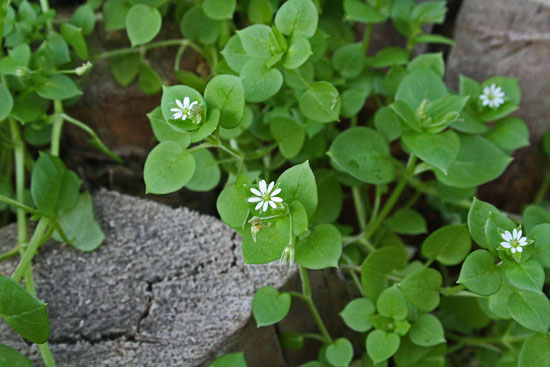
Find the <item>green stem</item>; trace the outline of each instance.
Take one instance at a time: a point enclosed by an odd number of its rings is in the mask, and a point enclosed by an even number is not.
[[[39,345],[39,349],[43,359],[45,367],[54,367],[57,365],[56,364],[50,349],[48,343],[44,343],[46,344],[41,344]]]
[[[174,46],[184,46],[190,45],[196,50],[201,49],[188,40],[184,39],[174,39],[170,40],[166,40],[155,42],[139,47],[127,48],[119,49],[111,51],[104,52],[98,55],[97,58],[100,59],[124,55],[132,53],[142,53],[155,48]]]
[[[301,334],[303,335],[301,336],[305,338],[315,339],[320,341],[324,343],[325,341],[324,337],[318,334],[310,333]]]
[[[375,24],[371,23],[366,26],[365,34],[364,35],[362,45],[363,53],[366,57],[369,48],[371,37],[373,31],[374,25]]]
[[[7,204],[32,214],[38,214],[39,212],[31,207],[28,206],[18,201],[12,199],[1,194],[0,195],[0,202],[3,202]]]
[[[40,4],[42,12],[45,13],[50,9],[48,0],[40,0]],[[52,30],[52,21],[50,18],[46,23],[47,30],[50,31]]]
[[[19,253],[19,247],[16,246],[11,250],[5,252],[1,254],[0,255],[0,261],[2,261],[15,256]]]
[[[5,20],[8,6],[9,6],[10,0],[2,0],[0,8],[0,58],[4,54],[2,46],[3,42],[3,37]]]
[[[413,176],[415,166],[417,159],[415,155],[411,155],[404,174],[403,176],[394,189],[392,193],[386,202],[380,213],[376,218],[367,228],[365,236],[366,238],[370,238],[376,231],[391,211],[399,198],[402,192],[406,186],[409,178]]]
[[[365,207],[361,194],[360,188],[355,186],[353,187],[352,188],[352,195],[358,222],[360,230],[363,231],[365,230],[367,224]]]
[[[43,235],[46,233],[49,223],[49,219],[43,217],[39,221],[34,233],[21,259],[19,264],[14,273],[12,277],[16,282],[19,282],[23,276],[32,259],[36,253],[38,248],[42,240]]]
[[[307,271],[304,267],[300,266],[300,275],[302,283],[303,293],[303,298],[306,302],[315,321],[320,331],[323,336],[325,343],[332,343],[332,339],[328,330],[323,322],[321,317],[313,301],[312,296],[311,287],[309,277]]]
[[[356,270],[354,269],[348,269],[351,277],[357,288],[361,296],[364,298],[365,294],[360,281],[358,277],[357,278]],[[351,259],[344,252],[342,255],[345,262],[350,265],[354,265]]]
[[[63,112],[63,106],[61,100],[54,100],[54,111],[52,131],[51,148],[51,154],[55,156],[59,156],[60,150],[60,142],[62,129],[64,121]]]
[[[546,172],[546,173],[540,186],[536,194],[534,201],[535,204],[540,204],[543,200],[547,192],[550,187],[550,172]]]
[[[14,152],[16,183],[16,201],[23,204],[25,200],[25,151],[24,143],[21,136],[19,125],[14,119],[10,117],[9,120],[13,143],[14,148]],[[26,214],[24,209],[18,207],[16,212],[17,220],[17,246],[23,246],[27,241],[27,229]]]

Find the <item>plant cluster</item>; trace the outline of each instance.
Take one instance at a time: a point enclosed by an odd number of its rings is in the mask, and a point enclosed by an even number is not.
[[[158,144],[150,153],[143,169],[147,193],[164,194],[180,190],[211,191],[224,181],[216,206],[222,220],[242,236],[242,250],[246,264],[279,263],[298,266],[303,288],[301,292],[282,292],[268,286],[257,290],[251,307],[258,326],[274,325],[286,316],[293,301],[306,302],[320,333],[282,332],[281,344],[288,349],[302,349],[305,337],[321,341],[318,358],[303,367],[388,366],[462,366],[475,357],[481,366],[535,366],[550,358],[550,303],[543,290],[546,269],[550,266],[550,214],[539,205],[528,206],[522,217],[501,212],[492,205],[474,198],[478,186],[500,177],[511,161],[512,152],[529,144],[526,123],[509,115],[517,109],[522,95],[516,79],[497,76],[481,82],[461,76],[458,91],[449,90],[444,83],[445,64],[441,52],[412,57],[415,46],[424,43],[453,44],[449,38],[426,33],[427,25],[443,23],[447,8],[444,1],[382,0],[210,0],[181,2],[166,0],[107,0],[100,9],[107,31],[126,31],[132,47],[97,55],[108,60],[114,78],[124,86],[136,79],[144,93],[162,92],[161,105],[148,114]],[[90,17],[102,5],[93,1],[78,8],[70,22],[60,24],[61,39],[72,47],[69,60],[47,67],[31,62],[2,74],[5,93],[15,95],[16,103],[3,110],[11,125],[52,124],[52,148],[63,120],[85,126],[62,112],[62,97],[41,95],[34,75],[67,81],[65,65],[85,56],[82,35],[94,28]],[[73,245],[81,232],[72,225],[70,212],[84,212],[74,198],[43,205],[39,194],[65,193],[70,186],[78,198],[78,179],[57,160],[58,148],[32,162],[31,200],[25,201],[24,186],[13,199],[2,195],[3,201],[41,219],[29,244],[24,239],[9,255],[24,254],[14,282],[5,276],[0,279],[32,302],[39,302],[15,283],[29,269],[27,260],[53,231]],[[308,271],[336,267],[347,273],[357,296],[339,313],[345,324],[357,333],[356,341],[332,336],[314,304]],[[177,47],[173,70],[180,84],[166,87],[147,59],[147,51],[160,47]],[[375,24],[390,21],[406,40],[405,47],[386,47],[373,55],[368,49]],[[38,98],[54,100],[54,113],[46,105],[35,120],[25,122],[16,114],[17,101],[29,90]],[[182,54],[190,47],[209,64],[209,76],[202,77],[181,69]],[[425,217],[415,207],[421,197],[442,214],[443,225],[429,233]],[[183,38],[153,42],[165,22],[178,22]],[[246,367],[242,352],[219,357],[211,366]],[[56,34],[49,22],[37,24],[32,40],[47,43]],[[24,314],[19,306],[5,311],[0,293],[0,313],[18,332],[22,330],[12,317]],[[17,62],[16,46],[7,43],[11,32],[4,32],[9,57]],[[349,203],[355,208],[356,224],[341,213]],[[70,37],[63,29],[73,25],[78,36]],[[15,29],[20,15],[10,6]],[[536,198],[542,202],[549,180]],[[40,54],[41,45],[31,55]]]

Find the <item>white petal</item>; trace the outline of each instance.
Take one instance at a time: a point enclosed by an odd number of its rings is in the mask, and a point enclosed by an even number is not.
[[[198,104],[198,102],[197,101],[193,101],[189,106],[189,108],[190,110],[193,106]]]
[[[275,196],[281,192],[281,189],[279,188],[275,189],[271,194],[271,196]]]
[[[511,243],[505,242],[501,242],[500,245],[505,248],[510,248],[513,247],[509,244]]]
[[[489,87],[485,86],[483,89],[483,94],[486,95],[490,93],[491,93],[491,89]]]
[[[522,230],[519,230],[517,233],[517,239],[520,240],[522,239]]]
[[[266,202],[264,202],[262,210],[265,212],[266,211],[267,211],[269,203],[267,200]]]
[[[182,117],[183,114],[181,112],[181,111],[176,113],[171,117],[174,119],[180,119],[178,118]]]
[[[523,250],[523,248],[521,247],[517,247],[516,250],[521,253]]]
[[[272,191],[275,184],[276,183],[272,181],[269,185],[267,189],[267,193],[270,193]]]
[[[185,107],[185,108],[189,108],[189,105],[190,101],[189,97],[186,96],[183,101],[183,103]]]
[[[516,253],[517,249],[513,247],[512,246],[511,251],[512,253]]]
[[[182,120],[186,120],[188,116],[186,115],[188,114],[183,114],[182,116]]]
[[[181,109],[179,108],[173,108],[171,109],[170,110],[170,111],[175,112],[181,112]]]
[[[256,205],[255,210],[257,210],[261,208],[264,203],[262,200],[261,202],[260,202]]]
[[[503,236],[504,239],[508,241],[511,241],[513,239],[512,235],[509,231],[505,231],[504,235]]]
[[[181,101],[177,99],[176,98],[176,103],[178,106],[179,107],[182,109],[185,108]]]
[[[276,206],[275,202],[271,201],[268,202],[270,206],[274,209],[276,208]]]
[[[250,191],[255,195],[259,196],[263,196],[263,194],[255,188],[250,188]]]
[[[279,197],[273,197],[272,195],[271,200],[271,201],[276,202],[283,202],[283,199]]]
[[[514,228],[512,234],[513,232],[513,239],[518,239],[518,232],[517,228]]]
[[[258,197],[250,197],[248,200],[248,202],[252,202],[250,203],[262,201],[262,199]]]
[[[267,185],[265,180],[261,180],[259,183],[259,188],[262,194],[266,194],[267,193],[266,188],[267,190]]]
[[[520,241],[518,245],[521,246],[527,246],[528,244],[528,242],[526,241]]]

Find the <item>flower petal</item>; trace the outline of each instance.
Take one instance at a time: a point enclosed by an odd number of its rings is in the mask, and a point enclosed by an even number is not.
[[[184,106],[180,100],[176,99],[176,103],[179,108],[182,109],[184,108]]]
[[[513,247],[512,246],[511,251],[512,253],[516,253],[517,249]]]
[[[172,119],[178,119],[182,117],[182,115],[181,111],[176,113],[172,116]]]
[[[260,202],[256,205],[255,210],[257,210],[261,208],[264,202],[262,201]]]
[[[255,188],[250,188],[250,191],[255,195],[259,196],[263,196],[263,194]]]
[[[518,232],[517,228],[514,228],[512,234],[513,232],[513,239],[517,239],[518,237]]]
[[[270,201],[268,202],[270,206],[274,209],[276,208],[276,205],[274,201]]]
[[[258,197],[251,197],[246,201],[253,203],[253,202],[257,202],[262,201],[262,199]]]
[[[279,188],[275,189],[271,194],[271,196],[275,196],[279,194],[281,191],[281,189]]]
[[[179,108],[173,108],[171,109],[170,110],[170,111],[175,112],[181,112],[181,109]]]
[[[283,202],[283,199],[279,197],[273,197],[272,195],[271,200],[271,201],[278,202]]]
[[[510,248],[512,247],[509,242],[501,242],[500,245],[505,248]]]
[[[275,183],[273,180],[269,185],[267,189],[267,193],[270,193],[272,191],[275,184]]]
[[[185,108],[189,108],[189,105],[190,101],[189,97],[186,96],[183,101],[183,103],[185,107]]]
[[[523,248],[521,247],[517,247],[516,250],[521,253],[523,250]]]
[[[259,188],[261,192],[261,193],[265,195],[267,193],[266,188],[267,190],[267,185],[265,180],[261,180],[259,183]]]
[[[263,205],[263,208],[262,209],[264,212],[267,211],[269,203],[268,201],[265,201]]]

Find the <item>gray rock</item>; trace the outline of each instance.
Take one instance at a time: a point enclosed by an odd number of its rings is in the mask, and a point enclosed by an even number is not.
[[[543,162],[539,153],[539,144],[543,134],[550,125],[547,112],[550,108],[550,101],[547,97],[550,93],[550,54],[549,50],[550,40],[550,2],[546,0],[464,0],[456,24],[454,39],[456,43],[449,56],[448,65],[447,80],[452,87],[457,88],[459,73],[481,81],[496,75],[505,75],[518,78],[523,92],[523,96],[520,108],[516,115],[524,119],[530,127],[532,147],[520,150],[515,155],[515,160],[499,182],[481,190],[482,196],[506,210],[515,211],[520,210],[523,204],[532,199],[541,179]],[[509,200],[509,195],[514,192],[514,200]]]
[[[243,350],[250,366],[287,366],[278,344],[275,327],[257,328],[251,317],[251,302],[254,291],[263,285],[282,286],[295,274],[294,270],[274,265],[244,266],[238,236],[217,219],[192,212],[184,208],[178,209],[108,191],[99,191],[94,200],[107,240],[97,252],[81,253],[65,245],[48,243],[35,258],[33,266],[38,296],[47,303],[52,326],[51,347],[59,366],[205,366],[212,358],[227,351]],[[29,346],[5,324],[0,322],[0,343],[21,350],[32,357],[38,367],[42,365],[35,346]],[[10,226],[0,231],[0,252],[11,248],[15,240],[15,226]],[[0,272],[11,275],[16,265],[16,260],[0,263]]]

